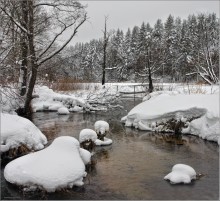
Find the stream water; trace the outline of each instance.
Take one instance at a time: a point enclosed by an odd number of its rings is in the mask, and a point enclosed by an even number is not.
[[[53,112],[44,113],[40,112],[33,115],[33,121],[47,137],[50,143],[55,138],[59,136],[72,136],[78,139],[79,133],[84,128],[92,128],[96,120],[106,120],[110,125],[110,132],[107,137],[113,139],[113,144],[109,146],[96,147],[95,154],[93,159],[95,163],[89,170],[84,182],[84,186],[53,193],[37,192],[24,192],[19,188],[8,183],[4,179],[3,174],[4,166],[1,167],[1,200],[8,200],[93,200],[166,200],[215,200],[219,199],[219,148],[216,143],[205,141],[195,136],[188,135],[183,137],[185,141],[184,145],[177,145],[173,143],[169,143],[160,138],[160,134],[154,135],[155,133],[139,131],[138,130],[124,127],[119,120],[134,106],[141,100],[128,100],[126,99],[121,102],[126,108],[122,109],[115,108],[106,112],[94,113],[95,114],[72,113],[68,115],[61,116]],[[172,185],[162,178],[171,171],[172,166],[178,163],[183,163],[191,166],[199,173],[205,174],[202,178],[193,182],[188,185],[181,184],[177,185]]]

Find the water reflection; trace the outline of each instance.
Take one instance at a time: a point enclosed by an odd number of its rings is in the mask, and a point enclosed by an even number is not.
[[[172,142],[168,142],[159,134],[148,132],[139,131],[135,129],[124,127],[120,122],[121,117],[126,115],[126,111],[114,109],[106,113],[92,114],[82,114],[72,113],[66,116],[60,116],[55,113],[35,113],[33,117],[34,122],[51,141],[58,136],[67,135],[72,136],[78,139],[80,131],[85,128],[89,128],[94,129],[93,125],[96,121],[101,119],[107,121],[110,125],[110,131],[107,137],[113,139],[113,144],[109,146],[101,146],[95,148],[95,154],[93,155],[92,164],[86,168],[88,173],[83,187],[75,187],[71,189],[54,193],[37,192],[37,193],[26,192],[25,194],[17,188],[5,182],[2,175],[2,198],[7,199],[10,197],[14,199],[25,199],[78,200],[87,200],[91,199],[98,200],[123,200],[127,199],[134,200],[142,199],[147,200],[203,200],[208,199],[217,200],[219,196],[219,152],[217,144],[203,140],[195,136],[188,135],[183,137],[184,143],[182,146]],[[172,185],[162,179],[168,173],[169,173],[173,165],[178,163],[184,163],[190,165],[199,173],[203,173],[205,176],[190,185]],[[124,104],[128,108],[133,106],[133,102],[129,103],[127,100]]]

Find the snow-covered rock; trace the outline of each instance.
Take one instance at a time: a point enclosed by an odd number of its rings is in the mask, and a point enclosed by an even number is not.
[[[109,145],[112,144],[112,140],[108,138],[104,137],[104,141],[97,139],[95,142],[96,145],[99,146]]]
[[[63,115],[69,114],[70,113],[68,109],[66,107],[62,107],[58,109],[57,113]]]
[[[91,129],[85,129],[81,130],[81,131],[79,135],[79,141],[80,143],[85,141],[88,140],[93,140],[91,141],[95,142],[97,138],[97,135],[95,131]]]
[[[183,164],[177,164],[173,166],[172,171],[171,173],[170,173],[163,178],[166,180],[168,180],[172,183],[170,184],[184,183],[186,184],[191,183],[191,180],[196,179],[196,173],[194,169],[190,166]]]
[[[46,143],[47,145],[47,140],[44,134],[29,120],[25,118],[23,118],[17,115],[14,115],[1,113],[1,152],[5,152],[13,148],[17,148],[22,145],[24,145],[33,150],[39,150],[43,148]]]
[[[90,157],[88,152],[80,148],[79,142],[75,138],[67,136],[63,136],[55,139],[50,146],[40,151],[26,155],[22,157],[18,158],[7,164],[4,170],[4,176],[7,181],[13,184],[20,185],[24,187],[44,189],[49,192],[53,192],[56,190],[64,188],[72,188],[74,185],[79,186],[83,185],[83,177],[86,176],[85,168],[85,164],[89,162]]]
[[[83,108],[78,106],[75,106],[71,108],[68,110],[71,112],[79,112],[83,111]]]
[[[91,153],[88,151],[82,148],[80,148],[79,151],[80,151],[80,155],[85,165],[89,164],[91,160]]]
[[[99,134],[103,135],[104,134],[109,131],[109,125],[106,121],[100,120],[98,121],[96,121],[94,125],[96,133]]]
[[[121,121],[127,126],[133,126],[141,130],[160,131],[170,132],[171,130],[163,126],[168,122],[173,119],[177,121],[181,121],[186,124],[187,128],[183,129],[182,132],[191,134],[198,135],[204,139],[211,140],[219,142],[220,133],[219,114],[219,93],[211,94],[193,94],[189,95],[181,94],[171,94],[166,93],[155,96],[144,102],[143,102],[136,106],[129,112],[127,116],[122,118]],[[193,118],[196,119],[190,122],[188,121]]]

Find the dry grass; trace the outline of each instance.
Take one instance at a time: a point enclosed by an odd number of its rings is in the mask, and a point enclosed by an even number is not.
[[[184,93],[189,94],[207,94],[207,91],[204,89],[203,84],[197,84],[191,85],[187,84],[186,88],[184,85]]]
[[[72,78],[68,78],[64,79],[59,79],[56,83],[52,83],[50,86],[50,88],[56,91],[70,91],[87,90],[97,90],[98,88],[98,84],[94,84],[86,81],[71,79]]]

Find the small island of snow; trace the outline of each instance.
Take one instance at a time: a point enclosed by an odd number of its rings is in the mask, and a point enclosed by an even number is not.
[[[62,107],[58,109],[57,113],[61,115],[66,115],[70,113],[68,109],[69,108],[63,107]]]
[[[173,166],[172,171],[171,173],[170,173],[164,177],[165,180],[169,180],[171,184],[184,183],[186,184],[191,183],[191,180],[196,179],[196,174],[195,170],[191,167],[187,165],[183,164],[177,164]]]
[[[79,138],[79,142],[81,143],[88,140],[93,140],[91,141],[95,142],[97,138],[97,135],[95,131],[91,129],[84,129],[80,131]]]
[[[79,141],[72,137],[67,136],[63,136],[55,139],[51,145],[43,150],[20,157],[7,164],[4,170],[4,176],[7,181],[13,184],[19,185],[33,189],[37,189],[37,188],[46,190],[48,192],[53,192],[60,189],[67,188],[71,188],[75,185],[76,186],[80,186],[84,184],[83,179],[86,175],[85,168],[85,164],[87,164],[91,158],[91,154],[87,151],[80,148]]]
[[[96,133],[102,135],[106,134],[107,131],[108,133],[109,129],[109,125],[106,121],[100,120],[98,121],[96,121],[94,125]]]

